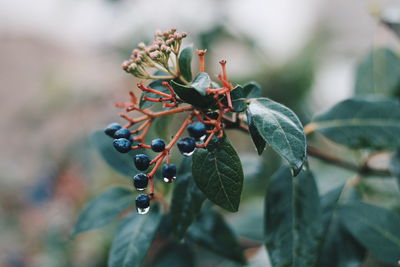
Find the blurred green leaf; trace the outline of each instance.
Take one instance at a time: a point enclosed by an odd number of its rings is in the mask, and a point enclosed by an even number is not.
[[[92,141],[94,145],[97,149],[102,157],[108,165],[118,172],[126,176],[131,177],[138,173],[138,170],[134,167],[133,163],[133,159],[136,154],[143,153],[143,149],[137,149],[133,150],[128,153],[120,153],[114,148],[112,143],[113,139],[107,136],[101,131],[96,131],[92,136]]]
[[[388,48],[378,48],[370,51],[366,57],[361,61],[357,69],[355,88],[355,92],[360,95],[367,94],[382,94],[391,95],[398,94],[400,87],[400,59],[395,52]]]
[[[206,198],[194,182],[192,175],[192,159],[186,156],[182,161],[178,170],[178,178],[175,185],[172,198],[171,205],[171,215],[172,225],[173,231],[177,237],[179,239],[183,238],[188,228],[192,223],[200,212],[202,204]]]
[[[292,177],[291,173],[289,168],[283,168],[274,175],[268,188],[266,196],[265,211],[265,243],[273,266],[313,266],[316,261],[320,228],[318,220],[320,213],[320,209],[318,192],[314,178],[311,172],[307,171],[303,171],[296,177]]]
[[[192,77],[191,64],[193,52],[193,45],[190,45],[182,50],[179,56],[179,66],[180,72],[183,77],[186,81],[190,82],[192,81]]]
[[[381,260],[390,264],[397,264],[400,256],[400,216],[397,214],[385,209],[375,206],[359,202],[360,203],[352,203],[338,208],[341,220],[348,231],[365,247],[376,257]]]
[[[157,99],[161,98],[163,97],[159,95],[154,93],[146,92],[142,92],[140,99],[139,106],[139,107],[143,109],[151,107],[155,102],[147,101],[144,98],[144,96]],[[167,80],[163,80],[159,79],[161,80],[155,80],[148,85],[147,87],[151,88],[164,93],[170,94],[170,93],[169,89],[165,86],[162,85],[162,81],[163,82]]]
[[[100,194],[90,201],[85,207],[81,213],[75,225],[74,231],[73,233],[74,235],[97,228],[105,225],[109,223],[119,215],[119,213],[126,209],[131,205],[133,205],[135,199],[133,195],[131,190],[121,187],[115,187],[111,188]]]
[[[196,76],[191,84],[191,87],[195,89],[198,93],[203,96],[206,96],[207,92],[206,91],[208,87],[209,89],[211,82],[211,80],[208,74],[204,72],[199,72]]]
[[[173,88],[176,94],[184,101],[192,105],[201,109],[214,108],[216,107],[216,103],[214,99],[211,95],[203,96],[195,89],[193,87],[185,85],[180,84],[174,81],[171,81],[171,85]]]
[[[234,212],[238,210],[243,183],[243,172],[241,163],[236,151],[226,138],[224,138],[215,143],[212,147],[209,145],[207,149],[196,149],[193,158],[192,172],[194,180],[199,188],[206,196],[209,199],[216,204],[229,211]]]
[[[396,177],[397,177],[398,183],[400,187],[400,150],[397,150],[392,156],[390,162],[389,168],[391,173]]]
[[[249,98],[256,98],[261,97],[261,87],[258,83],[254,82],[250,82],[246,84],[245,84],[243,88],[244,93],[244,97]]]
[[[155,236],[161,217],[158,211],[151,211],[145,215],[141,215],[134,213],[124,219],[118,228],[111,247],[108,263],[108,267],[133,267],[140,266]]]
[[[160,138],[166,140],[170,139],[169,138],[169,127],[173,118],[173,116],[163,116],[155,119],[152,126],[154,130],[155,138]]]
[[[333,266],[342,267],[359,266],[361,265],[365,255],[365,248],[360,245],[348,232],[342,225],[337,211],[340,204],[340,197],[344,195],[344,186],[339,187],[330,191],[321,197],[321,203],[322,215],[321,220],[322,228],[322,232],[320,244],[320,252],[318,258],[318,262],[316,266]],[[353,200],[358,199],[357,195],[352,192],[350,198]]]
[[[326,112],[318,116],[312,121],[316,131],[322,134],[329,139],[337,143],[353,148],[391,149],[400,147],[400,103],[394,100],[374,99],[362,99],[354,98],[340,102]]]
[[[303,130],[303,126],[295,114],[288,108],[267,98],[256,98],[251,100],[249,105],[247,114],[251,121],[257,129],[260,135],[266,142],[270,146],[281,156],[287,160],[293,170],[294,176],[298,173],[303,165],[306,158],[306,139]],[[257,139],[255,143],[260,143]]]
[[[220,255],[243,264],[246,262],[245,258],[243,254],[243,250],[238,243],[235,236],[233,232],[220,214],[211,210],[207,210],[209,211],[202,212],[198,220],[189,228],[188,235],[189,238],[198,244]]]
[[[177,244],[173,243],[171,244],[167,244],[166,248],[162,251],[160,253],[155,260],[155,262],[148,266],[155,267],[182,267],[195,266],[195,257],[193,249],[187,244]]]

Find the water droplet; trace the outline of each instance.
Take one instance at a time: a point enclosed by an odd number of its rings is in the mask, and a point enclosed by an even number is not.
[[[192,155],[193,154],[195,150],[191,151],[193,152],[186,153],[182,153],[183,155],[188,157]]]
[[[207,135],[204,135],[200,137],[199,140],[203,142],[205,140],[206,136]]]
[[[146,207],[148,208],[137,208],[137,212],[140,214],[144,214],[148,213],[148,212],[150,209],[150,207]]]
[[[170,183],[176,180],[176,176],[175,176],[171,178],[165,177],[164,176],[163,181],[166,183]]]
[[[139,191],[142,191],[146,189],[147,188],[135,188]]]

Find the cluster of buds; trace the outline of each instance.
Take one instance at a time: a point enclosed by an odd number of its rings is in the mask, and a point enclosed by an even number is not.
[[[137,211],[143,215],[149,210],[150,200],[157,197],[154,192],[154,177],[158,169],[162,166],[163,181],[167,183],[173,182],[176,178],[176,166],[170,162],[170,156],[171,150],[176,144],[180,152],[185,156],[190,156],[196,149],[205,148],[209,145],[213,138],[223,138],[226,123],[235,123],[238,119],[226,113],[233,111],[230,93],[234,87],[228,80],[226,69],[226,61],[220,61],[222,72],[217,76],[222,86],[218,88],[212,87],[206,89],[206,95],[213,97],[216,105],[208,109],[200,109],[180,99],[169,82],[160,80],[160,76],[152,76],[145,72],[144,67],[161,66],[172,75],[171,80],[181,76],[177,73],[172,72],[169,66],[167,55],[173,53],[178,60],[182,37],[183,39],[187,34],[177,34],[175,28],[165,32],[157,32],[153,44],[147,47],[141,44],[133,52],[132,58],[124,65],[124,69],[140,78],[158,79],[166,90],[157,90],[141,83],[136,84],[142,92],[142,100],[162,103],[165,110],[155,112],[148,108],[141,108],[134,93],[130,91],[130,101],[126,103],[117,103],[116,107],[125,109],[119,116],[128,122],[122,126],[116,123],[112,123],[105,129],[105,133],[114,139],[113,144],[116,150],[123,153],[138,149],[150,149],[158,154],[152,159],[146,154],[135,154],[134,164],[139,171],[146,171],[150,168],[147,173],[139,173],[132,178],[133,184],[138,191],[142,191],[148,188],[148,194],[140,194],[136,200]],[[169,116],[178,113],[187,113],[186,117],[174,136],[168,143],[158,138],[151,140],[151,144],[146,144],[146,137],[155,119],[165,116]],[[200,72],[204,72],[204,59],[206,51],[198,50]],[[140,61],[141,69],[139,74],[133,71],[131,65],[135,64],[136,72]],[[175,61],[175,72],[178,65]],[[186,131],[188,136],[184,137]]]
[[[139,78],[148,79],[156,79],[161,78],[147,72],[149,68],[158,70],[167,75],[166,79],[180,76],[179,75],[178,57],[181,47],[182,39],[186,37],[187,33],[178,33],[175,28],[163,32],[159,31],[156,32],[153,42],[147,46],[142,42],[133,50],[130,59],[122,63],[122,67],[126,72],[130,73]]]

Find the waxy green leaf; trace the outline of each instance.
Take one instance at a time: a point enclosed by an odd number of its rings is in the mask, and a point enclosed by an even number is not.
[[[181,50],[179,57],[179,68],[180,72],[183,77],[187,82],[191,82],[192,81],[192,77],[191,64],[193,52],[193,46],[191,45]]]
[[[313,121],[314,129],[329,139],[337,143],[353,148],[391,149],[400,147],[400,103],[394,100],[376,99],[361,99],[355,98],[343,101],[337,104],[323,114],[316,117]]]
[[[285,168],[278,171],[272,178],[266,194],[264,230],[265,228],[265,243],[273,266],[277,267],[282,266],[313,266],[316,262],[319,234],[320,232],[318,219],[320,215],[319,197],[315,181],[313,175],[307,171],[303,171],[296,177],[292,177],[289,168]]]
[[[390,162],[389,169],[393,176],[397,177],[398,183],[400,186],[400,150],[397,150],[392,156]]]
[[[357,203],[353,203],[340,207],[338,211],[340,215],[341,220],[346,228],[353,236],[356,239],[376,257],[381,260],[390,264],[395,264],[398,262],[400,254],[400,216],[397,214],[388,210],[368,204],[359,202]]]
[[[135,198],[131,190],[121,187],[115,187],[111,188],[97,196],[87,204],[81,213],[75,225],[74,231],[73,233],[74,235],[97,228],[105,225],[109,223],[119,215],[119,213],[131,206],[133,207]]]
[[[118,228],[113,240],[108,262],[108,267],[136,267],[140,266],[155,236],[161,217],[158,211],[151,211],[145,215],[140,215],[135,212],[122,221],[121,225]]]
[[[243,172],[240,160],[233,146],[225,138],[218,141],[207,149],[196,149],[193,158],[192,172],[194,180],[199,188],[206,196],[209,199],[216,204],[229,211],[234,212],[238,210],[243,183]]]
[[[136,154],[144,153],[144,149],[139,149],[133,150],[128,153],[120,153],[114,148],[112,143],[113,139],[105,135],[104,131],[98,131],[93,134],[91,138],[94,145],[97,149],[102,157],[108,165],[118,172],[128,177],[131,177],[140,172],[133,166],[133,159]]]
[[[188,228],[192,223],[200,212],[202,204],[206,198],[196,185],[193,180],[192,173],[192,159],[186,156],[182,161],[178,169],[177,180],[175,184],[174,190],[171,203],[171,215],[172,225],[173,231],[177,237],[179,239],[183,238]]]
[[[214,99],[211,95],[202,96],[197,90],[190,86],[180,84],[174,81],[171,81],[171,85],[173,88],[175,92],[183,101],[201,109],[216,108],[216,103]]]
[[[256,98],[250,100],[247,111],[247,115],[252,125],[257,129],[260,136],[264,139],[266,143],[274,149],[277,153],[288,161],[295,175],[300,171],[306,158],[306,138],[303,131],[303,126],[295,114],[288,108],[267,98]],[[261,143],[256,138],[255,142],[256,146]],[[254,130],[252,136],[254,136]]]
[[[204,72],[199,72],[196,76],[191,84],[191,87],[195,89],[198,93],[203,96],[206,96],[207,92],[207,88],[209,88],[211,83],[211,80],[208,74]]]
[[[242,264],[246,262],[245,258],[243,254],[243,250],[238,243],[235,235],[222,216],[214,211],[210,210],[201,213],[198,220],[189,228],[188,234],[188,238],[189,238],[198,244],[222,256],[238,262]]]
[[[266,145],[266,141],[264,139],[260,134],[252,119],[251,114],[250,115],[248,111],[247,113],[247,121],[249,129],[249,132],[251,136],[253,142],[257,151],[258,155],[261,155],[265,149]]]
[[[246,84],[245,84],[243,88],[244,93],[243,94],[244,97],[247,98],[256,98],[261,97],[261,87],[258,83],[254,82],[250,82]]]

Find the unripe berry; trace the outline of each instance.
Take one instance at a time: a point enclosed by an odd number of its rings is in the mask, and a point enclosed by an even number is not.
[[[164,151],[165,147],[165,142],[161,139],[153,139],[151,143],[151,147],[154,152],[160,152]]]
[[[144,190],[147,187],[148,183],[148,177],[147,175],[143,173],[139,173],[133,177],[133,184],[136,189],[140,191]]]
[[[205,124],[204,124],[200,122],[196,122],[189,125],[188,125],[187,129],[189,133],[189,135],[197,139],[202,138],[206,135],[206,128]]]
[[[143,171],[147,170],[150,164],[150,160],[151,161],[148,155],[144,154],[137,154],[136,156],[135,154],[134,163],[135,165],[138,170]]]
[[[125,138],[118,138],[113,141],[113,145],[117,151],[121,152],[122,153],[126,153],[130,151],[131,149],[132,142],[129,140]]]
[[[130,139],[131,135],[130,131],[129,130],[125,128],[122,128],[118,130],[114,133],[114,138],[123,138]]]
[[[175,165],[173,164],[164,164],[162,170],[162,174],[164,178],[164,182],[168,182],[167,183],[171,182],[176,179],[176,174],[177,170]]]
[[[114,133],[120,129],[121,129],[121,125],[120,125],[117,123],[112,123],[108,125],[104,130],[105,134],[109,136],[114,138]]]
[[[195,139],[192,137],[188,137],[178,140],[177,145],[181,153],[186,156],[190,156],[195,149],[196,145]]]
[[[148,195],[142,194],[138,196],[135,201],[136,204],[136,208],[139,214],[144,214],[148,212],[149,210],[150,203],[150,199]]]

